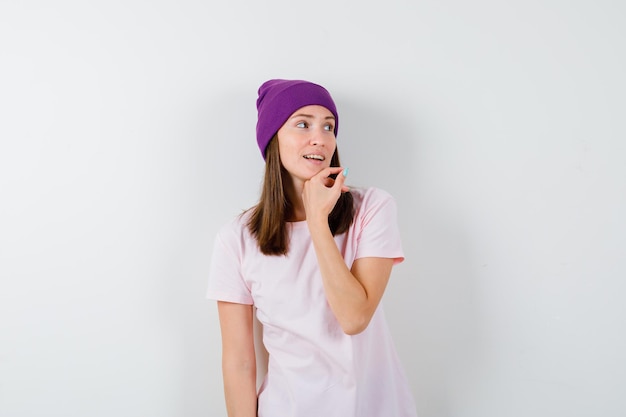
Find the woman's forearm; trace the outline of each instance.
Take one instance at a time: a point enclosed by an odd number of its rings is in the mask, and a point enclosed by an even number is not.
[[[218,301],[218,309],[222,334],[222,369],[226,404],[229,417],[257,417],[256,371],[256,360],[253,337],[253,306]]]
[[[257,412],[256,373],[256,366],[255,362],[242,364],[229,363],[225,359],[223,362],[223,374],[225,397],[228,417],[257,417]]]
[[[365,289],[348,268],[336,244],[326,221],[310,224],[311,235],[316,253],[326,295],[330,306],[334,314],[345,333],[354,334],[361,332],[368,324],[371,317],[368,313],[368,295]]]

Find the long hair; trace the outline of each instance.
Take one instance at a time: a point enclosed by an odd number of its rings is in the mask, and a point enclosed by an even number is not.
[[[262,253],[266,255],[284,255],[288,253],[289,243],[287,221],[293,214],[293,206],[287,195],[285,188],[291,184],[291,177],[283,166],[280,157],[277,136],[275,135],[268,145],[266,152],[266,162],[264,179],[260,199],[257,205],[251,208],[251,215],[247,224],[251,233],[256,239]],[[348,191],[341,195],[329,216],[329,227],[333,235],[345,233],[352,223],[354,215],[354,206],[353,197]],[[334,167],[341,166],[338,152],[336,148],[329,166]]]

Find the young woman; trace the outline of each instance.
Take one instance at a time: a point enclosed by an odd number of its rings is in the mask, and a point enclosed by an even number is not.
[[[217,300],[222,337],[222,361],[226,403],[229,417],[411,417],[417,415],[411,393],[394,348],[380,303],[394,264],[403,260],[394,199],[380,189],[350,189],[344,184],[348,170],[341,167],[336,142],[339,119],[335,104],[327,90],[317,84],[296,80],[270,80],[260,86],[258,100],[257,143],[266,162],[264,182],[259,203],[222,228],[216,239],[209,278],[208,297]],[[269,354],[268,372],[257,394],[256,385],[256,364],[253,334],[253,306],[263,329],[263,342]]]

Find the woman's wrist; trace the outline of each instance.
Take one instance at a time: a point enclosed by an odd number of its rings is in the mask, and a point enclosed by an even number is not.
[[[330,229],[328,221],[328,217],[318,216],[307,216],[307,223],[309,230],[311,234],[319,232],[323,232],[327,231],[330,232]]]

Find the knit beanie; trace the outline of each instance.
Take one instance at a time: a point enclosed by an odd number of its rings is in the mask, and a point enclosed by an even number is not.
[[[256,128],[257,142],[262,155],[265,160],[267,146],[276,133],[293,113],[300,108],[309,105],[320,105],[328,109],[335,117],[334,133],[337,137],[339,119],[335,104],[328,91],[322,86],[304,80],[290,80],[275,79],[264,82],[259,88],[257,101],[258,119]]]

